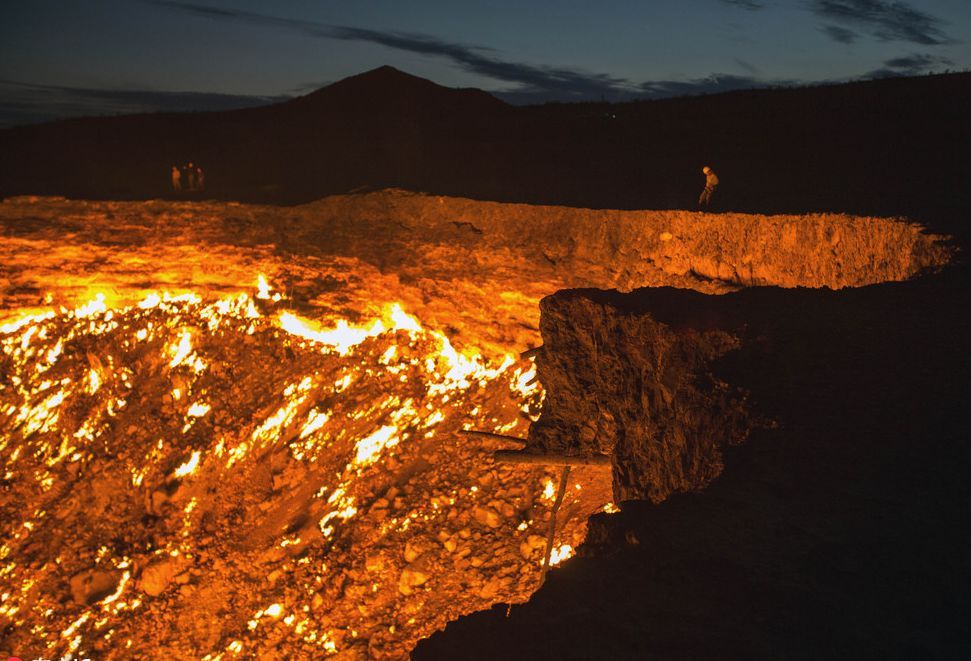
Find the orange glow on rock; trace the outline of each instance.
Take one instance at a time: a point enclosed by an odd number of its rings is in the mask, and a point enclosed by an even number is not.
[[[0,432],[0,452],[7,476],[38,504],[57,492],[63,466],[81,466],[77,477],[121,475],[115,499],[166,520],[166,533],[143,544],[137,569],[128,555],[112,555],[106,548],[92,575],[106,587],[101,601],[68,608],[18,592],[2,603],[4,617],[65,653],[86,651],[94,640],[127,653],[144,648],[128,630],[148,637],[149,613],[183,603],[197,583],[190,568],[202,566],[220,596],[246,605],[223,643],[206,651],[212,659],[258,651],[272,622],[320,656],[338,653],[356,639],[348,631],[369,632],[386,617],[364,609],[352,576],[363,570],[361,587],[391,608],[409,608],[437,590],[427,617],[417,612],[402,624],[381,629],[388,649],[403,653],[437,626],[439,613],[485,609],[493,600],[524,600],[539,581],[543,557],[532,548],[521,554],[522,539],[542,531],[517,519],[517,507],[550,507],[541,497],[525,506],[503,496],[517,485],[539,479],[540,468],[516,468],[495,478],[490,449],[471,445],[455,431],[470,426],[507,432],[522,424],[525,409],[537,407],[543,392],[532,379],[532,362],[507,355],[489,358],[469,349],[460,352],[444,332],[426,327],[394,300],[358,324],[330,314],[315,321],[291,311],[269,311],[255,293],[235,293],[213,298],[196,292],[155,289],[121,305],[99,295],[75,308],[22,315],[2,328],[0,356],[12,368],[0,396],[0,415],[10,421]],[[288,600],[259,605],[260,592],[237,592],[232,574],[200,562],[200,540],[215,536],[233,546],[238,534],[285,569]],[[52,534],[46,510],[25,507],[19,529],[0,550],[0,577],[29,586],[31,568],[21,565],[12,549],[29,537]],[[273,487],[265,501],[240,500],[239,492],[269,468]],[[347,596],[320,602],[317,588],[333,574],[349,579]],[[556,533],[560,546],[581,540],[586,518],[578,515]],[[238,524],[213,513],[224,503],[243,502],[247,516]],[[289,512],[294,502],[307,522],[292,530],[268,524]],[[374,487],[406,465],[421,471],[393,489]],[[482,525],[497,546],[472,545],[471,528]],[[522,579],[506,583],[500,571],[510,566]],[[593,512],[604,504],[593,497],[577,511]],[[479,587],[470,593],[448,577],[453,575]],[[399,549],[385,559],[375,558],[382,548]],[[279,294],[265,281],[270,303]],[[360,552],[344,552],[351,538]],[[233,563],[248,556],[232,551]],[[323,626],[314,608],[327,615]]]

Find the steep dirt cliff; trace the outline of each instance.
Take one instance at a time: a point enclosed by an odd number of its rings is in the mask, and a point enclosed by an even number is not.
[[[548,402],[529,439],[564,452],[614,451],[616,490],[645,500],[623,502],[620,514],[594,515],[586,545],[524,605],[515,607],[510,618],[498,610],[468,616],[418,645],[414,659],[560,658],[664,659],[964,658],[971,601],[971,557],[967,552],[968,455],[966,394],[971,386],[968,268],[965,264],[929,278],[837,291],[756,287],[718,297],[664,288],[631,292],[563,291],[542,301],[544,348],[538,363]],[[748,440],[728,448],[748,429]]]
[[[735,330],[683,323],[671,327],[649,314],[633,315],[585,296],[563,293],[544,299],[541,306],[541,330],[545,344],[536,359],[538,376],[547,393],[540,419],[530,427],[528,450],[555,454],[612,455],[615,500],[649,499],[658,503],[673,492],[701,489],[722,471],[722,448],[744,441],[755,420],[745,405],[745,392],[713,375],[711,366],[714,360],[742,346]]]
[[[439,203],[430,205],[426,197],[399,194],[393,205],[400,218],[413,218],[416,225],[431,236],[447,235],[442,228],[449,222],[479,235],[477,243],[486,250],[512,249],[530,259],[548,262],[553,271],[573,286],[593,286],[623,290],[667,284],[717,293],[741,286],[765,285],[839,288],[906,279],[925,268],[942,263],[948,253],[938,237],[923,234],[921,228],[902,219],[863,217],[843,214],[767,215],[732,213],[711,214],[687,211],[624,211],[477,202],[455,198],[432,198]]]
[[[70,305],[87,299],[93,290],[108,292],[119,303],[136,302],[159,287],[233,294],[262,272],[289,294],[297,307],[355,318],[372,302],[393,296],[431,325],[447,329],[456,346],[499,355],[538,343],[539,299],[560,289],[572,287],[632,288],[664,285],[720,294],[749,285],[835,288],[904,279],[947,262],[952,252],[945,239],[904,220],[827,214],[800,216],[765,216],[674,211],[610,211],[484,202],[392,191],[336,197],[290,208],[209,202],[90,202],[48,198],[17,198],[0,203],[1,308],[38,307],[49,293],[55,302]]]

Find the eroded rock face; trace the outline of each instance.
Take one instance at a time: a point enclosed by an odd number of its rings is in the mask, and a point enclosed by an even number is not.
[[[295,233],[316,232],[325,225],[352,253],[365,254],[379,248],[387,261],[402,260],[405,267],[422,253],[386,251],[384,244],[368,243],[360,224],[380,226],[389,246],[418,242],[456,253],[463,268],[474,269],[491,261],[494,268],[515,268],[527,274],[553,275],[567,287],[615,288],[625,291],[647,286],[674,286],[721,294],[741,286],[822,287],[837,288],[904,280],[925,269],[947,263],[951,252],[941,236],[926,234],[920,226],[902,219],[853,216],[836,212],[800,215],[714,214],[680,210],[605,210],[488,202],[394,191],[384,191],[360,196],[335,196],[298,208],[307,221]]]
[[[0,256],[14,266],[19,255],[29,251],[50,253],[52,263],[95,262],[101,269],[88,269],[117,288],[131,274],[132,253],[148,244],[169,271],[164,279],[177,283],[178,265],[200,261],[195,253],[201,243],[215,260],[193,279],[215,289],[235,289],[234,264],[249,268],[267,260],[267,247],[302,256],[350,256],[409,281],[434,274],[441,279],[461,280],[459,276],[499,278],[519,273],[525,279],[550,283],[544,294],[563,287],[634,288],[667,285],[719,293],[743,286],[822,287],[837,288],[904,280],[925,269],[947,263],[950,253],[941,236],[924,233],[923,228],[905,219],[858,216],[839,213],[787,214],[704,213],[684,210],[611,210],[500,203],[388,190],[359,195],[339,195],[284,210],[279,207],[212,202],[98,202],[45,198],[15,198],[0,203],[0,226],[8,227]],[[68,285],[62,273],[40,261],[28,273],[30,284],[51,289],[47,281],[57,277],[61,289]],[[15,267],[11,284],[25,285]],[[266,270],[276,277],[285,269],[278,265]],[[508,290],[524,294],[528,289],[516,286]],[[114,252],[97,249],[107,244]]]
[[[660,502],[673,493],[703,488],[722,471],[722,448],[744,441],[753,423],[745,407],[745,392],[722,381],[710,371],[712,362],[739,347],[740,339],[728,330],[701,324],[676,326],[661,321],[647,312],[633,312],[619,307],[621,300],[608,294],[571,291],[548,297],[541,303],[541,330],[545,346],[537,358],[538,376],[547,392],[542,415],[529,431],[529,448],[548,453],[613,455],[614,494],[617,500],[645,499]]]
[[[534,440],[570,444],[577,451],[585,448],[570,434],[585,418],[636,411],[631,386],[645,389],[636,380],[656,356],[674,355],[697,338],[725,333],[736,344],[713,361],[684,362],[683,382],[724,382],[747,394],[745,407],[778,423],[754,427],[744,444],[725,449],[725,469],[699,493],[673,494],[664,503],[625,502],[620,513],[593,516],[587,540],[566,572],[554,572],[541,590],[509,617],[493,612],[470,616],[419,645],[415,659],[582,658],[752,658],[852,658],[964,658],[970,599],[971,556],[966,552],[969,462],[967,393],[971,387],[971,288],[967,263],[935,276],[841,291],[752,288],[718,297],[684,291],[643,289],[627,295],[592,291],[561,292],[543,302],[544,353],[539,370],[549,402]],[[571,363],[581,372],[572,383],[561,379],[561,366]],[[655,477],[664,467],[633,464],[629,468]],[[642,331],[657,327],[659,336],[675,338],[666,346]],[[599,427],[620,448],[616,425]],[[653,402],[646,402],[645,415],[657,415]]]

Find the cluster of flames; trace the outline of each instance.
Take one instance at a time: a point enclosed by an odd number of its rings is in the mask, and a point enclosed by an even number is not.
[[[359,512],[374,505],[363,501],[356,484],[372,479],[403,443],[418,443],[462,427],[518,435],[539,410],[543,394],[530,361],[510,355],[493,362],[457,351],[443,333],[426,329],[396,303],[387,304],[371,320],[356,324],[340,319],[321,325],[284,308],[286,300],[260,275],[255,294],[243,293],[207,302],[194,293],[154,293],[129,306],[110,306],[102,293],[75,309],[42,310],[0,325],[0,454],[5,488],[16,485],[22,498],[8,500],[3,511],[4,536],[0,553],[0,626],[29,627],[31,636],[46,652],[82,653],[96,639],[119,651],[133,645],[119,624],[137,614],[152,598],[139,589],[135,565],[193,556],[204,488],[242,464],[262,462],[271,448],[285,446],[293,461],[325,465],[333,479],[314,486],[316,535],[333,544]],[[54,549],[47,549],[51,562],[31,567],[19,557],[41,530],[45,541],[60,523],[51,515],[65,495],[62,486],[88,469],[120,458],[128,489],[175,489],[183,530],[158,548],[142,549],[141,561],[103,546],[97,549],[94,565],[115,577],[110,593],[88,604],[64,605],[42,597],[52,582],[41,585],[33,574],[38,569],[54,572],[70,563]],[[244,342],[253,337],[274,338],[287,351],[337,362],[339,377],[311,362],[307,374],[289,380],[243,428],[218,424],[218,412],[232,406],[232,393],[215,391],[210,373],[219,371],[224,384],[232,367],[206,353],[210,342]],[[211,659],[244,654],[264,623],[282,621],[299,640],[316,646],[322,654],[339,651],[334,632],[316,627],[307,605],[288,613],[276,601],[254,611],[246,629],[254,638],[233,637],[204,658]],[[164,433],[143,429],[118,430],[122,414],[159,394],[146,395],[141,382],[147,373],[166,386],[159,398],[178,421]],[[387,535],[435,522],[443,509],[477,496],[473,486],[468,494],[456,489],[429,504],[427,511],[384,519],[380,532]],[[417,373],[423,382],[412,397],[389,393],[382,399],[339,406],[357,382],[377,378],[404,382]],[[514,409],[491,412],[466,392],[505,392]],[[375,363],[356,357],[356,348],[383,337],[387,346]],[[573,554],[571,540],[559,537],[550,562],[555,565]],[[553,481],[545,473],[537,487],[538,499],[551,504]],[[287,531],[278,542],[282,549],[307,543],[299,531]],[[118,441],[126,435],[152,440],[125,446]],[[522,520],[517,531],[529,531],[534,521]],[[151,425],[152,411],[138,417]],[[434,347],[434,351],[416,352],[416,347]]]

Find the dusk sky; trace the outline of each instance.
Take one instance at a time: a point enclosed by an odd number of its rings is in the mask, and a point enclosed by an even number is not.
[[[667,97],[766,85],[790,85],[971,69],[971,2],[967,0],[625,0],[540,2],[527,0],[462,1],[446,0],[310,1],[202,0],[182,2],[159,0],[36,0],[4,3],[0,25],[0,127],[71,116],[171,110],[218,109],[256,105],[309,92],[340,79],[386,64],[447,86],[478,87],[514,103]]]

